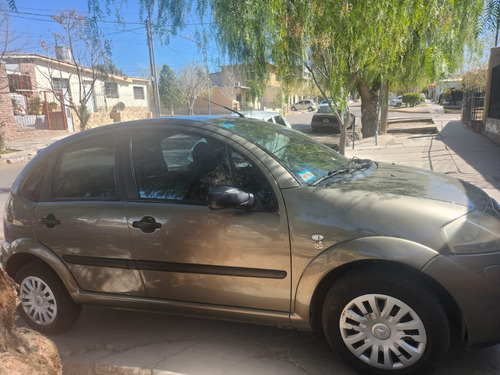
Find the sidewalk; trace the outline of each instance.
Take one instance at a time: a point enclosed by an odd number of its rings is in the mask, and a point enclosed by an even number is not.
[[[500,147],[482,135],[473,131],[460,122],[460,114],[431,114],[437,130],[437,134],[390,133],[379,135],[377,146],[374,138],[370,138],[356,141],[354,151],[351,146],[346,149],[346,156],[372,159],[378,161],[408,165],[450,175],[471,183],[481,188],[496,200],[500,202]]]

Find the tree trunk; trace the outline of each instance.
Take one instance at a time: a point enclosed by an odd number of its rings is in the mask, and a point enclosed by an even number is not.
[[[347,131],[346,127],[350,120],[350,117],[348,117],[347,121],[343,124],[340,125],[340,133],[339,148],[339,152],[341,155],[345,155],[346,142],[347,136]]]
[[[388,103],[389,99],[390,83],[387,79],[383,84],[382,91],[381,116],[381,120],[380,124],[379,131],[380,134],[384,134],[387,132],[388,122],[388,113],[389,105]]]
[[[62,367],[56,347],[52,341],[39,333],[30,329],[24,328],[16,328],[15,323],[16,318],[15,314],[16,306],[20,303],[17,294],[17,287],[15,283],[0,266],[0,375],[8,375],[12,374],[25,375],[41,374],[54,375],[58,375],[62,374]]]
[[[378,92],[380,87],[380,83],[375,83],[372,88],[368,87],[367,83],[362,79],[358,79],[357,84],[359,94],[360,93],[362,102],[361,106],[361,110],[362,132],[363,138],[371,137],[375,136],[377,120]]]

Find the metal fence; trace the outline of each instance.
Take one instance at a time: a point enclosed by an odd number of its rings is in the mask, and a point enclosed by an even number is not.
[[[484,115],[485,91],[480,89],[473,89],[464,91],[463,95],[462,112],[462,122],[468,125],[471,125],[477,123],[482,122]]]

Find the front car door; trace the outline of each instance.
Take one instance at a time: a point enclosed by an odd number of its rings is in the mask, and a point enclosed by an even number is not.
[[[85,140],[70,144],[60,152],[52,163],[50,177],[45,180],[42,198],[35,210],[34,224],[36,235],[39,241],[49,248],[63,260],[71,271],[81,289],[87,291],[144,296],[145,292],[139,271],[129,267],[134,260],[133,251],[125,215],[125,201],[119,198],[120,185],[116,181],[120,179],[120,171],[114,149],[118,149],[116,135],[108,133],[90,137]]]
[[[137,266],[142,271],[148,296],[168,300],[290,312],[290,249],[288,227],[283,205],[275,182],[256,165],[257,161],[244,157],[243,150],[236,150],[228,144],[205,134],[186,130],[151,130],[132,135],[131,144],[131,154],[136,191],[127,204],[127,214],[133,245],[138,257]],[[207,207],[207,195],[209,187],[216,185],[231,185],[256,194],[258,205],[251,211],[236,209],[213,211]]]

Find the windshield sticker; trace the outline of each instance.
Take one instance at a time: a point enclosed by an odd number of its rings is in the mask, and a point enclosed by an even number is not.
[[[234,124],[226,123],[222,123],[224,124],[220,124],[219,126],[227,129],[230,129],[234,127]]]
[[[298,173],[299,177],[305,182],[308,182],[316,178],[316,177],[313,173],[308,170],[304,170],[304,171]]]

